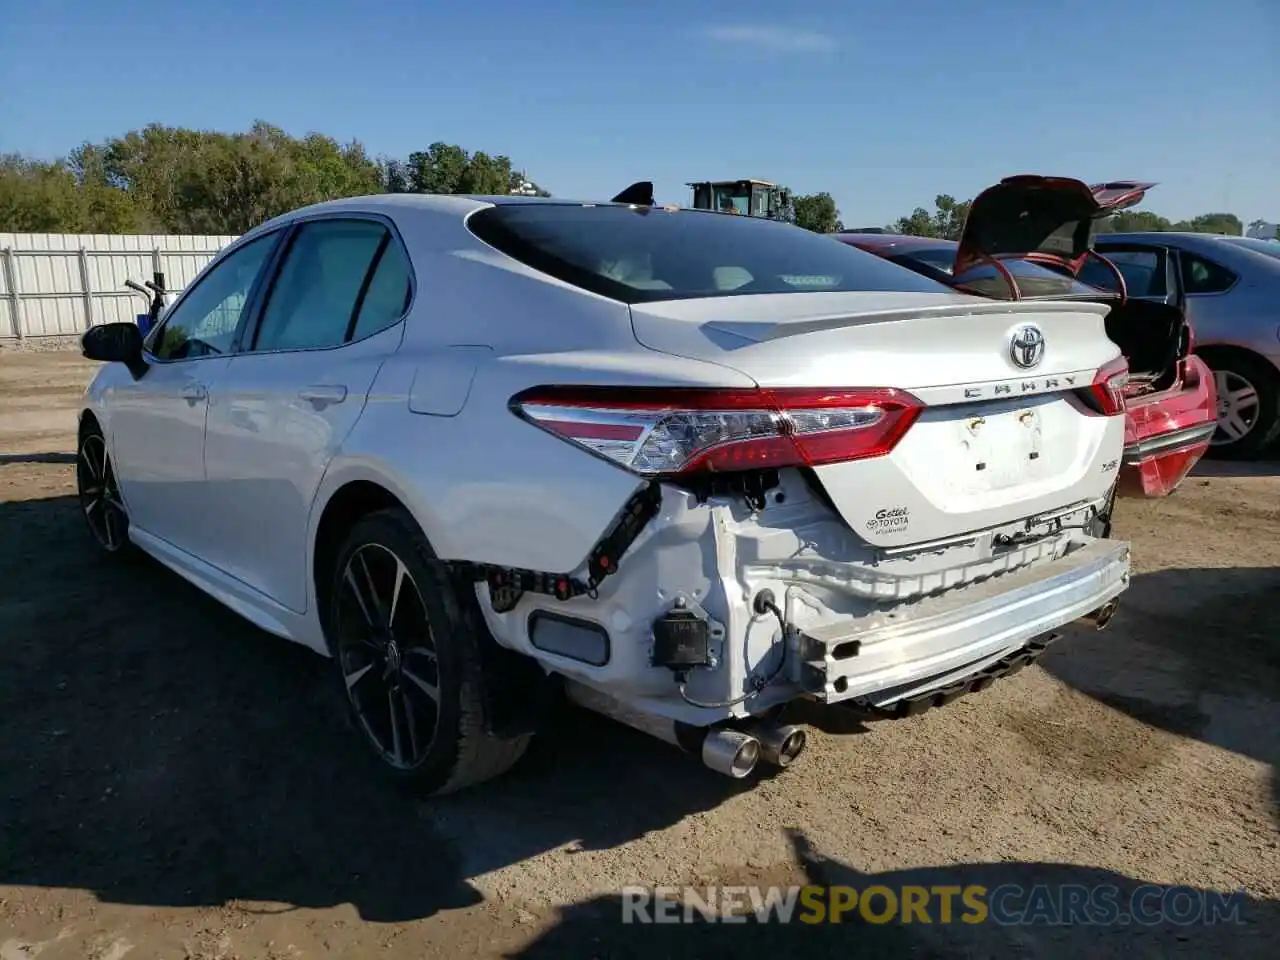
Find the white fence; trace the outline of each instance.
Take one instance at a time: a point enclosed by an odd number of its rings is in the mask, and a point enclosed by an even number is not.
[[[16,339],[75,336],[95,324],[131,320],[148,308],[141,295],[123,286],[128,278],[140,282],[151,280],[154,271],[163,272],[167,289],[175,293],[185,287],[219,250],[234,240],[234,236],[14,234],[0,232],[0,341],[12,342]]]

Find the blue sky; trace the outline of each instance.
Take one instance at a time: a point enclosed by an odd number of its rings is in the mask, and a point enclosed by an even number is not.
[[[323,0],[189,1],[0,0],[0,150],[47,157],[153,122],[231,131],[263,118],[297,135],[313,130],[363,142],[371,152],[402,155],[437,140],[508,155],[556,195],[602,199],[636,179],[654,179],[660,199],[687,203],[686,180],[752,176],[779,181],[799,192],[830,190],[849,226],[882,224],[945,191],[963,200],[1005,174],[1031,172],[1095,179],[1139,178],[1160,181],[1145,206],[1175,219],[1225,207],[1246,219],[1280,220],[1280,3],[1275,0],[1127,0],[1123,4],[954,0],[675,3],[670,0],[595,5],[584,0],[484,0],[468,4]]]

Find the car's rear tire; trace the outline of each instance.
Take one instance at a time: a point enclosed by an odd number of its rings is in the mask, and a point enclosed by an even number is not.
[[[1215,458],[1241,460],[1255,458],[1273,442],[1280,431],[1280,376],[1265,362],[1244,354],[1233,353],[1205,357],[1213,371],[1218,395],[1218,428],[1213,435],[1208,453]]]
[[[96,421],[89,419],[80,431],[76,462],[77,489],[80,508],[88,526],[92,538],[100,553],[112,556],[128,555],[131,551],[128,514],[121,497],[103,431]]]
[[[350,719],[388,777],[429,795],[449,793],[496,777],[517,763],[532,737],[528,734],[505,738],[487,733],[480,644],[488,640],[476,601],[466,593],[436,556],[409,513],[394,507],[371,513],[358,520],[348,533],[329,571],[328,611],[325,630]]]

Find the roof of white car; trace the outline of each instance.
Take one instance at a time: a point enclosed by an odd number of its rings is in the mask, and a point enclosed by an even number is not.
[[[340,211],[398,210],[402,211],[450,213],[462,217],[478,209],[492,205],[540,204],[571,205],[612,205],[609,201],[587,201],[562,198],[548,198],[517,195],[455,195],[404,193],[388,193],[349,197],[322,202],[289,211],[263,223],[244,235],[248,236],[302,217],[320,213]]]
[[[513,195],[455,195],[404,193],[386,193],[351,197],[321,202],[289,212],[284,217],[295,216],[305,212],[376,207],[399,209],[430,210],[445,212],[462,212],[472,210],[479,206],[542,203],[577,205],[596,201],[581,201],[562,198],[548,198]]]

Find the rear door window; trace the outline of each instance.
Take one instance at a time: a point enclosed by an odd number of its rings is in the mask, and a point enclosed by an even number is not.
[[[410,268],[407,255],[399,244],[391,240],[384,247],[375,265],[373,275],[369,281],[351,337],[352,340],[359,340],[378,332],[398,322],[407,310],[410,296]]]
[[[735,295],[815,292],[885,291],[945,293],[949,288],[910,270],[830,237],[767,219],[695,211],[603,205],[518,203],[497,205],[474,214],[467,224],[477,237],[527,265],[580,288],[628,303]]]
[[[1234,284],[1237,278],[1233,272],[1222,266],[1198,255],[1183,251],[1180,255],[1185,288],[1188,294],[1214,294],[1224,292]]]
[[[386,225],[374,220],[338,218],[304,223],[293,237],[264,307],[253,349],[258,352],[315,349],[338,346],[356,337],[368,335],[399,319],[405,307],[408,279],[407,266]],[[385,262],[387,270],[377,269]]]
[[[1157,250],[1135,250],[1099,248],[1098,252],[1117,267],[1124,280],[1127,296],[1139,298],[1163,298],[1167,292],[1165,261]],[[1091,257],[1086,261],[1079,274],[1080,279],[1086,283],[1107,290],[1116,290],[1117,284],[1113,273],[1101,262]]]

